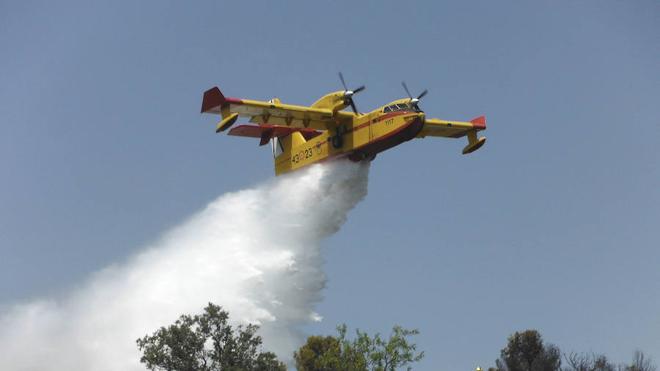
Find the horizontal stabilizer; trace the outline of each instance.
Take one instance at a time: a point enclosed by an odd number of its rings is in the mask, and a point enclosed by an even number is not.
[[[265,145],[271,138],[281,138],[289,135],[295,132],[300,132],[303,137],[308,140],[321,134],[321,132],[313,129],[288,127],[289,126],[271,125],[240,125],[235,127],[228,132],[228,135],[258,138],[260,139],[260,145]]]
[[[225,118],[220,122],[219,122],[217,127],[216,129],[216,133],[218,133],[227,129],[233,125],[236,121],[238,119],[238,115],[237,113],[233,113]]]

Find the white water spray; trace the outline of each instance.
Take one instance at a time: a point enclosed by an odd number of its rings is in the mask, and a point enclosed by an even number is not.
[[[218,304],[228,311],[232,322],[260,324],[265,349],[276,352],[282,360],[290,360],[294,351],[304,338],[297,328],[303,324],[321,319],[313,309],[325,284],[320,247],[321,240],[339,229],[351,209],[367,194],[368,165],[339,161],[315,166],[273,180],[254,188],[221,196],[184,224],[167,233],[161,240],[126,262],[108,267],[97,273],[79,289],[63,299],[38,301],[12,307],[0,314],[0,370],[108,370],[145,370],[134,340],[173,322],[181,313],[198,314],[209,301]]]

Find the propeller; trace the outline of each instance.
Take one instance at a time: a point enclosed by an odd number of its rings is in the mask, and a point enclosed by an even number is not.
[[[410,99],[410,103],[419,111],[418,102],[419,104],[420,99],[424,97],[428,92],[427,88],[415,98],[413,98],[405,82],[403,81],[402,80],[402,85]]]
[[[358,93],[364,90],[366,87],[363,85],[355,89],[351,90],[348,89],[344,79],[343,75],[340,71],[339,73],[339,77],[341,81],[344,88],[344,104],[349,105],[350,105],[354,113],[358,114],[358,112],[355,104],[353,100],[353,95]]]

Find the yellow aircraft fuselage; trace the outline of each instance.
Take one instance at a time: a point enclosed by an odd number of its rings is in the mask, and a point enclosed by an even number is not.
[[[383,113],[377,110],[370,113],[358,116],[351,122],[346,124],[337,133],[329,130],[305,142],[301,135],[295,133],[282,139],[282,153],[275,158],[275,171],[277,175],[298,169],[305,166],[332,158],[345,156],[354,161],[373,160],[378,153],[414,138],[421,131],[424,121],[424,112],[402,111]],[[341,139],[335,138],[339,135]]]

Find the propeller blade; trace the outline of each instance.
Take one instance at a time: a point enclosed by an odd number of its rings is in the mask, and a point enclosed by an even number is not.
[[[340,71],[339,74],[340,79],[345,91],[348,91],[348,89],[345,82],[343,75]]]
[[[350,103],[349,101],[351,107],[355,114],[358,114],[358,112],[355,104],[354,103],[353,99],[350,99]]]
[[[343,87],[344,87],[344,102],[346,105],[350,105],[355,114],[358,114],[358,111],[352,97],[353,95],[362,91],[366,88],[364,85],[359,87],[356,89],[352,90],[352,91],[348,89],[344,79],[343,75],[340,71],[338,74]]]
[[[426,88],[417,98],[418,100],[425,96],[428,92],[428,91]]]
[[[411,98],[412,100],[412,95],[411,95],[407,86],[405,82],[403,81],[402,80],[402,85],[404,88],[406,92],[410,99]]]

